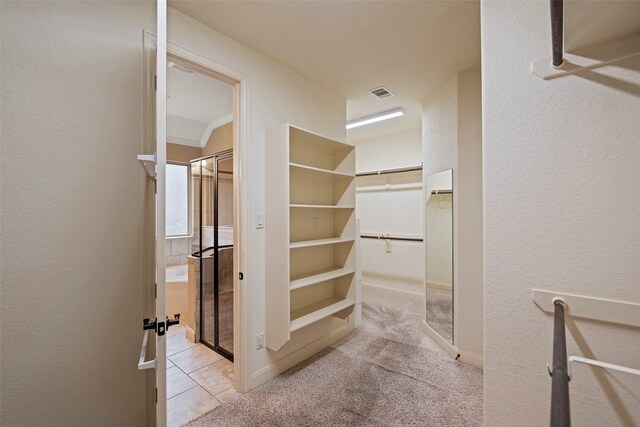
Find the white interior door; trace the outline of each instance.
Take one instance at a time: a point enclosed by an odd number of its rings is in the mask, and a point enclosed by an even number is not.
[[[166,426],[167,418],[166,391],[166,323],[165,287],[166,283],[165,224],[166,155],[166,69],[167,47],[167,5],[166,0],[157,0],[156,59],[155,101],[156,169],[156,236],[155,254],[156,278],[156,315],[157,319],[156,342],[156,383],[157,391],[156,414],[156,425],[160,427]]]
[[[148,177],[145,189],[145,239],[144,244],[145,284],[147,292],[144,311],[144,332],[138,369],[148,372],[148,387],[149,423],[162,427],[166,426],[167,421],[166,404],[166,332],[168,328],[166,315],[165,300],[166,265],[165,258],[165,202],[166,172],[166,71],[167,41],[166,37],[167,19],[167,9],[166,0],[157,0],[157,23],[156,34],[145,31],[143,44],[144,56],[145,81],[144,154],[138,155],[138,159],[143,165]],[[147,360],[147,353],[156,355],[151,360]]]

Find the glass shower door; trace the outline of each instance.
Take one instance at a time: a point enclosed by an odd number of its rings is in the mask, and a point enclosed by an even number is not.
[[[217,155],[192,162],[194,229],[194,253],[200,257],[199,292],[199,312],[196,317],[199,326],[196,334],[201,342],[227,358],[233,360],[233,209],[233,152],[224,152]]]
[[[216,323],[215,279],[215,206],[215,176],[216,158],[208,158],[201,161],[200,213],[200,279],[201,287],[200,291],[201,303],[200,314],[201,322],[200,341],[215,350],[216,343],[215,336]]]
[[[228,153],[217,157],[216,178],[215,229],[215,269],[217,273],[215,282],[216,302],[216,350],[232,358],[233,354],[233,243],[233,159],[232,154]]]

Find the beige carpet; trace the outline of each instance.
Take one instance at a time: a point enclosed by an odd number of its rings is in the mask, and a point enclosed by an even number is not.
[[[433,342],[421,329],[421,303],[370,290],[363,290],[363,324],[356,331],[312,358],[280,375],[248,393],[238,396],[188,424],[189,427],[208,426],[442,426],[478,426],[482,424],[482,374],[480,370],[455,361]]]

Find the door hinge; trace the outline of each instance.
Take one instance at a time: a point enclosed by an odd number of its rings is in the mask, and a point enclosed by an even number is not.
[[[154,298],[157,299],[157,283],[154,283]]]
[[[156,386],[155,391],[155,400],[157,404],[158,401],[158,390]]]
[[[239,280],[243,280],[244,275],[243,274],[242,272],[239,272]]]
[[[154,75],[154,91],[157,91],[157,75]]]

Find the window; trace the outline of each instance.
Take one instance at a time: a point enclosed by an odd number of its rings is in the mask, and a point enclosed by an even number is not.
[[[189,165],[177,164],[166,164],[166,237],[181,236],[185,236],[191,234],[190,221],[189,179]]]

